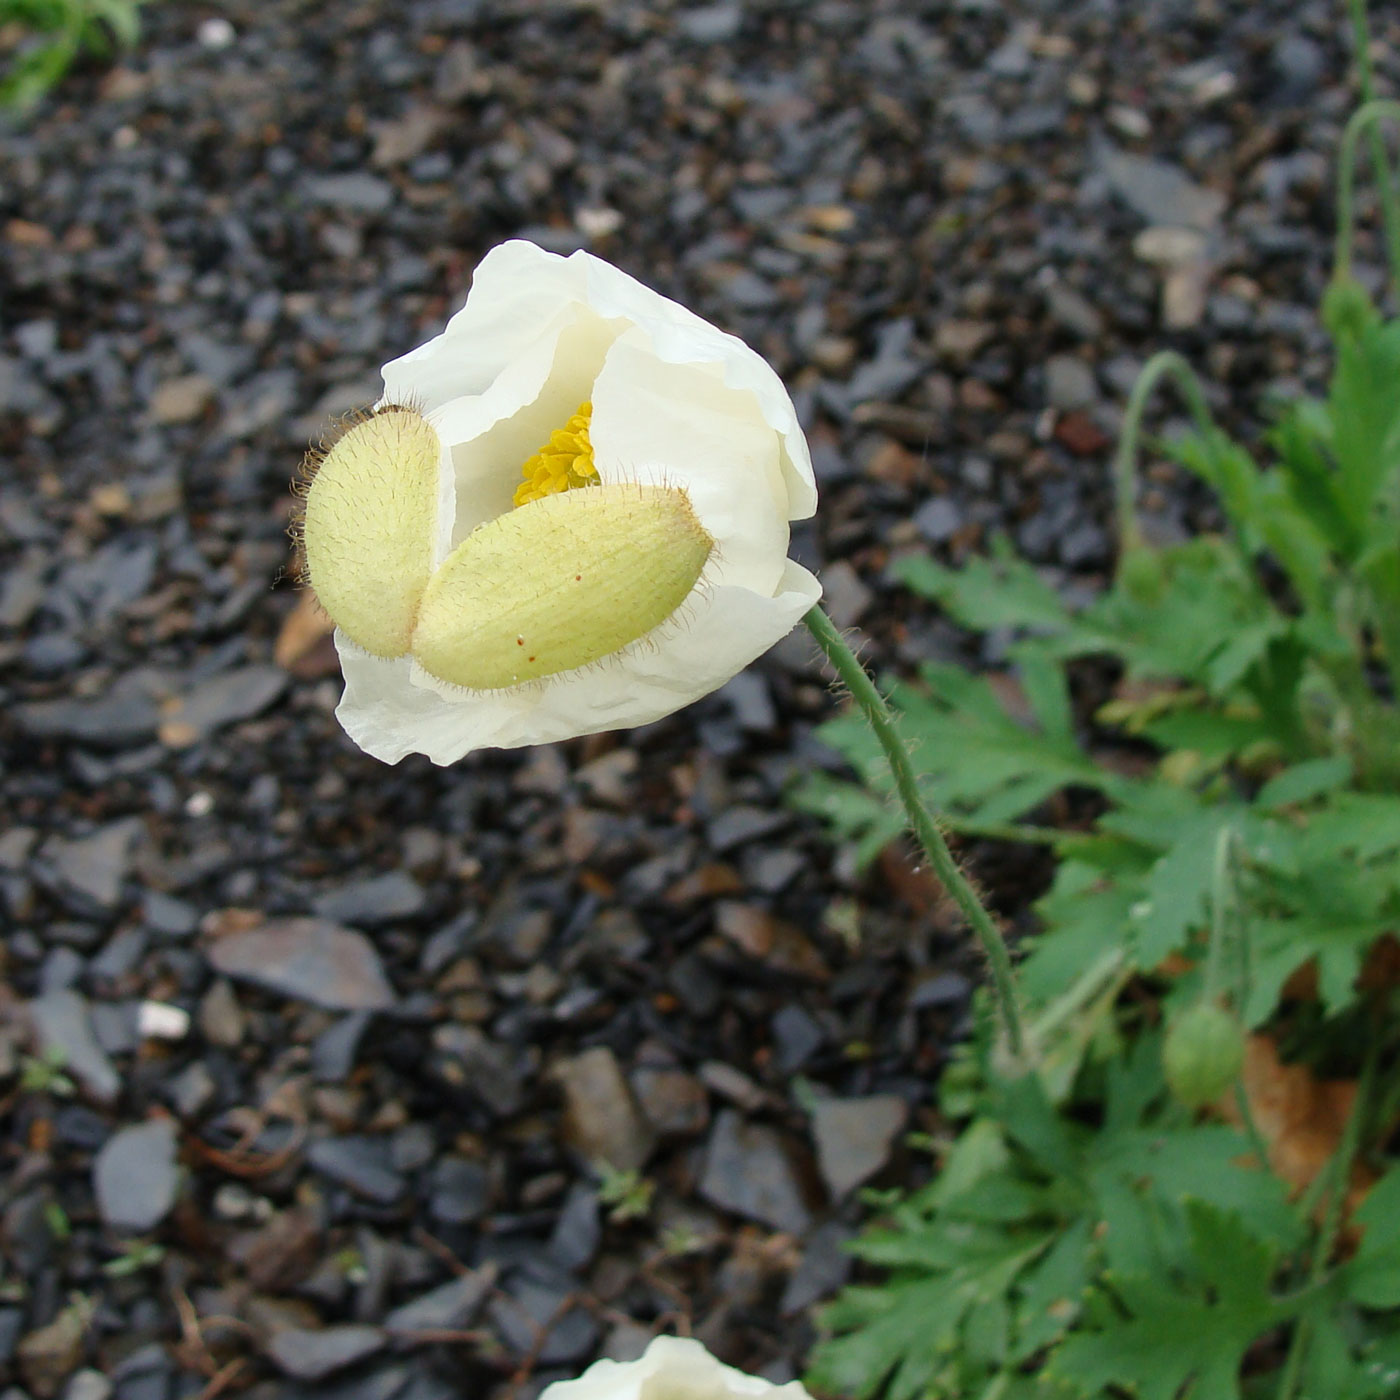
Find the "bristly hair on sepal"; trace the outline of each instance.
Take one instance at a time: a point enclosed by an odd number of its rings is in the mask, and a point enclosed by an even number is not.
[[[292,558],[286,574],[297,588],[311,589],[311,584],[307,568],[304,538],[306,499],[312,484],[324,461],[336,444],[352,429],[384,413],[398,411],[426,417],[421,403],[406,400],[401,402],[384,401],[376,405],[358,406],[331,418],[317,440],[309,444],[290,481],[289,490],[295,502],[285,531],[292,545]]]

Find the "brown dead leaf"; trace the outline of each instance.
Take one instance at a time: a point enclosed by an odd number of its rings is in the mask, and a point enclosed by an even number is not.
[[[1170,978],[1179,978],[1191,971],[1197,966],[1197,960],[1179,951],[1174,951],[1166,956],[1153,970],[1154,975]]]
[[[671,885],[665,893],[665,900],[672,905],[684,906],[702,899],[739,893],[745,887],[739,873],[733,866],[723,862],[711,862],[697,868]]]
[[[955,926],[960,917],[956,903],[929,867],[926,859],[914,851],[906,839],[896,839],[883,849],[879,858],[879,871],[886,888],[893,892],[917,917],[931,919],[939,929]]]
[[[715,920],[717,929],[732,945],[751,957],[778,971],[816,980],[824,980],[831,975],[820,953],[797,927],[760,908],[735,901],[723,900],[716,905]]]
[[[285,618],[274,647],[274,660],[277,665],[304,679],[313,679],[332,672],[337,664],[333,647],[329,640],[335,624],[319,603],[314,593],[308,589],[301,594],[296,605]]]
[[[1355,1080],[1319,1080],[1306,1065],[1282,1063],[1272,1038],[1256,1034],[1248,1038],[1242,1081],[1252,1118],[1267,1147],[1270,1168],[1298,1195],[1304,1192],[1324,1168],[1340,1143],[1358,1088]],[[1358,1162],[1353,1169],[1347,1195],[1347,1214],[1360,1202],[1375,1179],[1375,1173]],[[1217,1106],[1225,1119],[1239,1125],[1240,1119],[1232,1093]]]
[[[1356,984],[1359,989],[1365,991],[1385,991],[1400,985],[1400,940],[1388,932],[1375,942],[1369,950]]]
[[[1318,970],[1316,960],[1311,958],[1293,971],[1283,983],[1279,996],[1281,1002],[1291,1001],[1310,1002],[1318,999]]]

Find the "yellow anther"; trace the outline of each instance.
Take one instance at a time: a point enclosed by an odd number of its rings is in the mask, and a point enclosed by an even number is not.
[[[514,493],[513,504],[518,507],[556,493],[599,484],[600,478],[594,464],[589,432],[592,408],[591,402],[585,400],[562,428],[552,431],[548,442],[523,464],[521,471],[523,480]]]

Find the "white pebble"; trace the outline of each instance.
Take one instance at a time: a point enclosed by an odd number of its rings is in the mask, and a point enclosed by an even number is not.
[[[224,49],[233,44],[237,36],[234,26],[224,17],[211,17],[201,22],[197,31],[197,39],[201,47],[215,51]]]
[[[140,1002],[137,1018],[138,1034],[144,1038],[167,1040],[181,1040],[187,1035],[191,1019],[189,1013],[177,1006],[148,1000]]]
[[[624,223],[624,215],[618,210],[605,206],[579,208],[575,215],[575,222],[580,231],[590,238],[602,238],[616,232]]]

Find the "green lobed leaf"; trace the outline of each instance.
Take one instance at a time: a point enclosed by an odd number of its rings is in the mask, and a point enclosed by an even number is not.
[[[1071,985],[1080,971],[1095,964],[1102,953],[1124,946],[1131,936],[1133,907],[1141,900],[1141,884],[1136,880],[1111,882],[1098,867],[1082,861],[1067,861],[1058,868],[1052,890],[1035,905],[1038,914],[1052,932],[1035,938],[1018,971],[1022,992],[1033,1005],[1045,1005]]]
[[[837,839],[854,843],[857,866],[863,868],[876,858],[881,850],[906,829],[904,814],[890,799],[874,795],[867,787],[819,773],[804,776],[786,795],[790,806],[825,819]],[[831,727],[843,723],[838,720],[823,728],[823,736],[828,742],[841,743],[840,736],[831,732]]]
[[[922,555],[906,556],[896,561],[892,571],[911,590],[942,605],[955,621],[980,632],[1008,627],[1058,633],[1068,625],[1071,614],[1052,586],[1044,581],[1034,567],[1014,554],[1005,538],[996,539],[991,558],[976,557],[960,570],[953,570]]]
[[[1120,1386],[1142,1400],[1240,1400],[1240,1370],[1245,1354],[1260,1336],[1289,1314],[1271,1295],[1275,1250],[1271,1243],[1248,1232],[1237,1217],[1195,1201],[1187,1205],[1190,1269],[1177,1277],[1142,1275],[1107,1279],[1101,1287],[1111,1303],[1094,1331],[1076,1331],[1053,1354],[1046,1371],[1075,1396],[1095,1397],[1108,1387]]]
[[[1147,602],[1124,589],[1113,589],[1079,615],[1073,634],[1061,648],[1066,654],[1090,654],[1096,650],[1121,656],[1132,677],[1171,680],[1206,686],[1223,695],[1237,679],[1242,666],[1230,654],[1240,637],[1248,635],[1254,652],[1284,623],[1232,545],[1219,539],[1203,537],[1162,552],[1167,578],[1159,596]]]
[[[1257,805],[1266,808],[1277,808],[1304,804],[1320,796],[1334,792],[1350,783],[1353,776],[1352,760],[1344,754],[1309,760],[1292,765],[1275,775],[1260,790],[1255,799]]]
[[[1026,1361],[1064,1335],[1079,1316],[1084,1291],[1093,1277],[1097,1251],[1093,1235],[1093,1223],[1087,1216],[1072,1223],[1038,1261],[1025,1270],[1017,1286],[1019,1329],[1015,1345],[1016,1359]]]
[[[887,1400],[908,1400],[923,1391],[940,1365],[961,1346],[963,1323],[974,1309],[1004,1297],[1019,1273],[1046,1248],[1048,1234],[1027,1245],[1019,1241],[1004,1241],[1002,1248],[970,1253],[949,1271],[917,1278],[894,1278],[881,1288],[847,1288],[818,1318],[823,1329],[836,1334],[817,1345],[810,1363],[809,1380],[814,1387],[864,1400],[883,1387]]]
[[[1222,832],[1233,827],[1230,812],[1215,810],[1202,813],[1198,823],[1177,840],[1156,863],[1147,877],[1143,900],[1133,912],[1136,925],[1136,955],[1140,966],[1152,968],[1185,945],[1193,932],[1208,923],[1208,904],[1214,884],[1216,852]]]
[[[1400,1215],[1400,1168],[1393,1167],[1371,1189],[1354,1217],[1364,1230],[1357,1252],[1346,1268],[1344,1279],[1347,1295],[1361,1305],[1370,1308],[1400,1308],[1400,1237],[1395,1227]]]
[[[1302,514],[1324,538],[1331,552],[1348,561],[1362,545],[1354,516],[1344,499],[1331,460],[1333,429],[1326,405],[1304,399],[1291,407],[1270,434],[1270,442],[1279,455],[1280,470],[1290,496]]]
[[[1240,1395],[1241,1359],[1257,1344],[1250,1395],[1273,1393],[1266,1367],[1305,1307],[1313,1330],[1300,1397],[1372,1400],[1400,1393],[1400,1261],[1379,1227],[1324,1287],[1274,1298],[1275,1273],[1297,1290],[1305,1228],[1270,1172],[1240,1166],[1251,1148],[1234,1128],[1185,1123],[1164,1107],[1152,1020],[1158,978],[1134,980],[1135,996],[1113,1006],[1134,964],[1148,973],[1183,948],[1198,964],[1173,982],[1179,996],[1198,995],[1205,932],[1212,918],[1219,833],[1232,830],[1227,993],[1254,1025],[1274,1014],[1283,982],[1304,963],[1315,962],[1324,1014],[1349,1009],[1366,949],[1400,923],[1400,797],[1350,786],[1382,787],[1375,755],[1394,711],[1382,689],[1369,714],[1354,690],[1375,685],[1374,599],[1400,596],[1400,322],[1386,328],[1359,323],[1328,400],[1297,403],[1272,434],[1280,465],[1262,473],[1240,447],[1213,435],[1178,446],[1178,455],[1220,492],[1236,536],[1152,551],[1151,587],[1119,587],[1078,611],[1007,548],[958,572],[922,559],[901,561],[900,575],[966,625],[1038,634],[1012,648],[1019,688],[938,666],[898,693],[926,778],[957,824],[1015,819],[1059,786],[1094,787],[1110,805],[1090,832],[1067,832],[1052,844],[1062,860],[1020,975],[1043,1064],[1038,1078],[979,1089],[964,1078],[959,1110],[983,1114],[947,1158],[948,1174],[895,1209],[895,1223],[858,1247],[865,1260],[897,1268],[892,1291],[938,1276],[983,1275],[1001,1245],[1041,1241],[1001,1290],[947,1299],[958,1320],[942,1350],[910,1332],[892,1357],[866,1351],[901,1400],[1047,1394],[1035,1375],[1043,1347],[1056,1347],[1045,1383],[1093,1400],[1223,1400]],[[1168,752],[1158,774],[1097,770],[1078,744],[1063,662],[1100,653],[1120,659],[1129,679],[1165,682],[1116,704],[1116,720]],[[1374,1198],[1372,1227],[1394,1220],[1400,1189],[1386,1177]],[[836,1345],[851,1343],[886,1313],[840,1315]],[[1293,594],[1270,568],[1265,588],[1253,564],[1269,553],[1283,566]],[[1128,973],[1082,990],[1099,966]],[[1261,768],[1283,764],[1250,801]]]
[[[1332,428],[1331,445],[1338,467],[1338,498],[1350,514],[1353,535],[1359,540],[1370,534],[1377,497],[1389,486],[1400,463],[1400,395],[1395,392],[1400,379],[1400,320],[1384,325],[1371,323],[1359,335],[1340,344],[1329,396],[1329,412]]]

